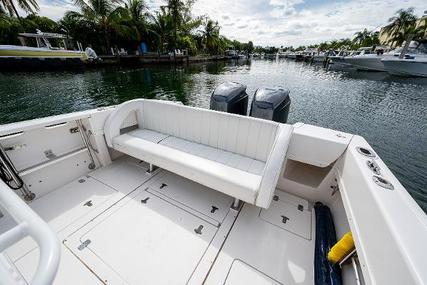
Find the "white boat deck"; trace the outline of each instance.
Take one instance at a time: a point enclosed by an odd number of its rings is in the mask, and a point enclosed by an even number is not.
[[[56,232],[62,243],[62,256],[55,284],[253,284],[313,284],[314,234],[314,212],[307,201],[278,190],[269,210],[265,210],[246,204],[237,211],[230,208],[234,199],[214,190],[205,191],[205,187],[161,169],[149,174],[147,165],[129,157],[114,161],[110,166],[99,169],[35,200],[30,205]],[[28,283],[37,268],[38,250],[36,243],[28,237],[6,250],[6,256],[14,265]],[[0,228],[7,230],[12,224],[6,216],[0,219]]]

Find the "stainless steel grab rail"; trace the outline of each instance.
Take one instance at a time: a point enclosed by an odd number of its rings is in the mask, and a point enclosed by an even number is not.
[[[61,248],[60,243],[56,235],[50,228],[47,223],[40,218],[30,207],[7,186],[4,182],[0,180],[0,204],[4,210],[8,212],[18,225],[0,235],[0,252],[2,252],[7,248],[17,242],[24,237],[28,235],[35,240],[39,247],[39,262],[35,273],[30,284],[33,285],[45,285],[52,284],[57,272],[59,264]],[[3,281],[10,282],[12,276],[6,276],[2,273],[0,276],[1,285]],[[0,270],[0,272],[5,272],[4,270]]]

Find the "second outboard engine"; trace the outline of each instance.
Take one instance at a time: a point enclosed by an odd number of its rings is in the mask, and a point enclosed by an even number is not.
[[[286,123],[287,121],[290,105],[291,101],[289,95],[290,91],[282,88],[277,87],[275,88],[259,88],[255,93],[252,103],[250,112],[250,116],[264,119],[271,120],[282,123]]]
[[[242,84],[234,82],[225,82],[218,86],[214,91],[211,96],[210,103],[210,109],[214,110],[243,115],[247,115],[248,96],[246,92],[246,86]]]

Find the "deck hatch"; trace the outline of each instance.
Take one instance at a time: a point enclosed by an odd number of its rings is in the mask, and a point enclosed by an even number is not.
[[[308,211],[307,206],[293,202],[287,200],[279,199],[273,199],[272,203],[268,209],[262,209],[259,214],[260,218],[266,222],[270,223],[279,227],[283,229],[291,232],[299,236],[309,240],[311,239],[311,211]]]
[[[169,172],[165,172],[165,174],[161,176],[152,184],[150,186],[148,191],[160,197],[168,199],[179,207],[193,209],[196,215],[204,219],[207,217],[216,221],[213,225],[219,225],[224,219],[229,210],[233,200],[233,198],[186,179]]]
[[[65,245],[76,255],[102,280],[108,280],[112,285],[117,282],[127,284],[184,284],[188,281],[215,235],[218,228],[197,217],[146,191],[141,188],[129,200],[114,206],[68,238]],[[141,203],[144,199],[147,203]],[[116,246],[121,244],[126,246]]]

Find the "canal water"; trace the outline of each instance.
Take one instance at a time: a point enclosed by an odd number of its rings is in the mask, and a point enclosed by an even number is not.
[[[252,95],[259,86],[282,86],[289,89],[292,102],[288,123],[303,122],[361,135],[370,143],[423,209],[427,213],[427,79],[416,79],[392,77],[384,73],[327,71],[324,67],[300,62],[284,60],[256,60],[240,62],[223,62],[172,67],[168,66],[147,67],[136,69],[110,68],[99,70],[92,70],[81,73],[58,72],[52,73],[8,73],[0,74],[0,124],[116,104],[134,98],[154,98],[180,101],[188,105],[208,108],[210,95],[217,85],[226,81],[236,81],[247,85],[248,94]]]

